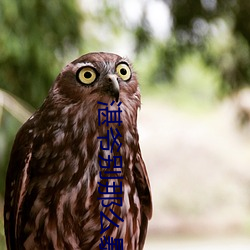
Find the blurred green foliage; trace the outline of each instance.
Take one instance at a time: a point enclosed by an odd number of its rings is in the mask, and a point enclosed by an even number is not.
[[[5,242],[4,227],[4,223],[2,213],[3,215],[2,207],[2,203],[0,200],[0,248],[1,250],[5,250],[6,249]]]
[[[26,0],[21,1],[15,0],[11,1],[5,0],[0,1],[0,52],[1,56],[0,61],[0,78],[1,88],[5,89],[23,99],[35,107],[39,106],[46,95],[51,84],[55,77],[55,72],[60,69],[61,57],[63,57],[73,49],[78,47],[81,40],[80,24],[82,19],[75,1],[44,1],[38,0],[30,2]]]
[[[20,1],[16,0],[12,1],[2,0],[0,3],[0,55],[0,88],[12,93],[34,107],[38,107],[46,96],[49,89],[57,73],[62,65],[64,57],[73,51],[78,49],[82,38],[80,29],[82,18],[76,1],[43,1],[39,0],[33,1]],[[21,124],[5,111],[0,113],[0,193],[3,196],[6,169],[10,151],[17,129]],[[0,105],[3,104],[4,98],[1,99]]]
[[[86,4],[86,1],[56,1],[0,0],[0,88],[13,94],[36,109],[46,96],[53,81],[63,65],[83,53],[96,50],[113,50],[123,43],[134,51],[135,68],[138,72],[140,81],[144,84],[142,90],[144,94],[172,101],[180,105],[184,103],[195,107],[198,99],[205,107],[214,102],[218,96],[230,95],[244,86],[250,84],[250,28],[249,24],[250,2],[243,0],[201,0],[197,1],[187,0],[161,0],[170,11],[171,15],[171,34],[161,41],[155,37],[148,16],[147,6],[151,1],[141,1],[142,14],[137,22],[130,23],[125,14],[122,2],[109,0],[101,1],[93,1]],[[4,185],[10,150],[15,134],[21,123],[2,108],[0,99],[0,196],[4,195]],[[1,241],[1,224],[0,226],[0,245]]]
[[[36,108],[40,105],[47,94],[48,90],[64,63],[80,54],[93,50],[111,50],[119,44],[124,37],[129,37],[130,44],[128,46],[133,47],[135,56],[135,64],[146,91],[151,94],[155,91],[157,96],[162,93],[180,103],[187,99],[192,100],[201,99],[210,101],[216,97],[231,94],[250,82],[250,55],[249,51],[250,37],[250,29],[248,24],[250,4],[242,0],[231,0],[226,2],[221,0],[203,0],[197,1],[185,0],[175,1],[161,0],[169,8],[172,20],[171,35],[163,40],[158,40],[154,35],[148,16],[147,2],[141,2],[141,14],[138,20],[132,24],[127,20],[122,3],[108,0],[101,2],[94,1],[92,5],[86,5],[85,1],[81,2],[74,1],[66,2],[57,1],[49,2],[38,0],[32,2],[26,1],[12,1],[2,0],[0,4],[0,50],[1,54],[0,65],[0,87],[22,99],[30,105]],[[1,116],[0,138],[1,146],[0,178],[4,178],[11,144],[15,133],[20,124],[4,112]],[[3,194],[4,181],[0,180],[0,194]]]
[[[2,117],[3,115],[4,119],[2,119],[0,130],[0,157],[1,161],[0,166],[0,194],[2,194],[3,196],[4,191],[4,187],[5,181],[4,181],[6,173],[11,147],[13,140],[18,128],[21,126],[20,122],[19,122],[11,116],[8,112],[4,111],[3,112]]]
[[[187,54],[199,52],[203,59],[203,61],[216,71],[220,72],[222,80],[218,90],[222,96],[233,93],[246,85],[250,85],[250,55],[249,51],[250,39],[250,28],[249,24],[250,2],[242,0],[231,0],[227,1],[219,0],[205,0],[195,1],[189,0],[171,1],[165,0],[166,5],[170,8],[172,16],[172,32],[171,36],[161,47],[158,54],[158,59],[161,66],[153,73],[156,77],[160,76],[172,80],[173,74],[181,59]],[[141,30],[145,30],[145,36],[148,32],[146,26]]]

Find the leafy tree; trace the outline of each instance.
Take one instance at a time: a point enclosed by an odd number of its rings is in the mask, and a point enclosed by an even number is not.
[[[173,1],[167,0],[162,0],[170,9],[172,17],[172,33],[170,38],[165,43],[158,46],[158,59],[160,62],[156,72],[153,75],[162,77],[163,79],[168,80],[172,78],[174,70],[181,59],[187,54],[193,53],[195,51],[199,51],[203,57],[203,60],[209,65],[220,72],[223,79],[220,89],[222,94],[230,94],[236,91],[242,87],[250,84],[250,70],[249,66],[250,62],[250,28],[249,24],[250,18],[250,2],[243,0],[230,0],[226,1],[220,0],[198,0],[200,1],[184,0]],[[150,30],[145,22],[141,22],[138,29],[140,32],[135,36],[137,41],[137,48],[141,49],[141,45],[145,46],[145,41],[151,42],[152,38]],[[142,36],[144,43],[141,43]]]
[[[22,1],[16,0],[11,1],[5,0],[0,1],[0,28],[1,32],[0,37],[0,87],[18,96],[35,107],[40,105],[55,77],[55,72],[58,72],[60,65],[65,54],[77,47],[81,39],[81,34],[80,30],[81,18],[80,12],[78,11],[76,1],[47,1],[37,0],[33,1],[23,0]]]
[[[227,1],[219,0],[202,0],[198,1],[184,0],[179,1],[173,1],[171,6],[174,22],[174,35],[181,46],[186,48],[186,50],[193,47],[200,49],[205,61],[210,64],[219,68],[224,79],[222,83],[221,90],[224,93],[231,93],[237,90],[247,83],[250,84],[250,72],[249,68],[250,58],[249,50],[250,42],[249,14],[250,8],[250,4],[248,1],[240,0],[231,0]],[[211,46],[217,46],[218,42],[212,45],[210,44],[216,41],[212,38],[214,37],[213,28],[218,28],[222,21],[228,28],[229,35],[227,38],[220,29],[219,31],[223,34],[216,34],[222,39],[228,39],[229,40],[225,47],[221,51],[211,48]]]
[[[0,0],[0,55],[0,88],[12,93],[36,108],[41,104],[58,72],[59,72],[65,57],[71,53],[76,54],[75,52],[80,46],[82,39],[81,32],[82,16],[76,1],[62,1],[58,0],[52,1],[47,1],[37,0],[33,1],[23,0],[22,1],[16,0],[11,1],[5,0]],[[12,143],[18,127],[20,127],[23,120],[19,122],[6,112],[2,112],[4,97],[0,102],[0,195],[3,195],[5,175]],[[0,90],[0,99],[3,96]]]

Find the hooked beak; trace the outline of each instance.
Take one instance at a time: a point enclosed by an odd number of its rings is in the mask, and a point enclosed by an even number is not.
[[[108,81],[110,85],[110,91],[112,95],[115,99],[116,102],[118,102],[119,98],[119,91],[120,89],[117,76],[114,74],[108,74],[107,77]]]

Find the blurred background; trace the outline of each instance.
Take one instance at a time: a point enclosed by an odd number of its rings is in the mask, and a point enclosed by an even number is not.
[[[142,107],[139,113],[139,129],[141,146],[151,182],[154,206],[154,214],[149,226],[145,250],[158,249],[236,249],[250,249],[250,87],[250,2],[246,0],[177,0],[128,0],[124,1],[108,0],[91,0],[52,1],[0,0],[0,174],[0,249],[5,249],[3,222],[3,201],[6,171],[12,144],[17,131],[35,109],[41,105],[49,89],[62,67],[82,54],[92,51],[114,52],[131,59],[139,78],[142,95]]]

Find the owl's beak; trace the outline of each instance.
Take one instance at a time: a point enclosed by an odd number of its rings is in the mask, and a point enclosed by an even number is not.
[[[119,98],[119,93],[120,89],[117,76],[114,74],[108,74],[107,77],[108,81],[110,85],[110,90],[112,95],[115,99],[116,102],[118,102]]]

